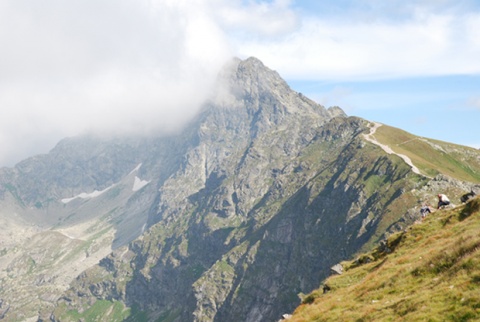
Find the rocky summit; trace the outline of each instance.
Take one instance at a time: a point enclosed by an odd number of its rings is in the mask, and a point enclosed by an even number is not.
[[[14,167],[0,169],[0,220],[5,231],[0,237],[0,317],[7,321],[276,321],[299,305],[303,296],[315,289],[330,275],[333,266],[361,252],[370,250],[387,237],[420,219],[419,207],[426,202],[433,204],[437,193],[447,193],[453,202],[480,184],[480,152],[474,149],[414,136],[401,130],[347,115],[338,107],[325,108],[290,88],[282,78],[256,58],[230,61],[221,72],[214,92],[195,118],[180,133],[159,137],[126,137],[104,138],[85,136],[62,140],[50,153],[25,160]]]

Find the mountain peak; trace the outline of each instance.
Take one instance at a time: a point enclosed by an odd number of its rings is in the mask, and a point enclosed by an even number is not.
[[[343,110],[340,107],[336,106],[331,106],[333,107],[329,107],[327,111],[333,119],[333,117],[343,116],[343,117],[347,116]]]
[[[264,113],[269,111],[273,113],[294,114],[313,117],[326,120],[336,116],[346,115],[339,107],[329,111],[321,105],[293,90],[289,86],[276,71],[272,70],[267,67],[258,59],[254,57],[250,57],[244,60],[237,58],[232,59],[222,70],[219,74],[216,91],[213,100],[213,104],[217,106],[230,108],[234,107],[245,108],[254,112],[260,110]]]
[[[256,73],[264,73],[262,72],[271,73],[275,73],[278,78],[280,78],[280,76],[277,72],[272,70],[264,65],[262,61],[255,57],[250,57],[246,59],[239,62],[238,70],[239,68],[239,70],[251,72]]]

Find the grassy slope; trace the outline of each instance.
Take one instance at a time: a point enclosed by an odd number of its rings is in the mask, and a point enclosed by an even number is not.
[[[324,294],[321,289],[314,291],[304,299],[303,304],[298,307],[290,321],[467,321],[480,319],[480,251],[480,198],[476,198],[465,205],[451,210],[442,210],[433,213],[422,222],[414,225],[404,232],[391,236],[386,244],[394,251],[386,253],[380,248],[360,257],[356,261],[342,263],[346,270],[343,274],[330,277],[324,282],[332,289]]]
[[[418,168],[426,175],[433,177],[441,173],[460,180],[476,183],[480,183],[480,151],[476,149],[431,139],[419,137],[399,129],[385,125],[378,128],[374,136],[378,141],[391,147],[397,153],[407,155]]]

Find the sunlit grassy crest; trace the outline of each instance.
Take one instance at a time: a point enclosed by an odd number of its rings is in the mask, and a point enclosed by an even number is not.
[[[440,173],[461,180],[472,182],[480,182],[480,161],[478,158],[478,150],[473,148],[440,141],[416,136],[399,129],[385,125],[378,128],[374,136],[380,142],[389,146],[394,152],[408,156],[423,174],[433,177]]]
[[[451,210],[443,210],[435,212],[422,221],[415,224],[403,232],[390,236],[386,243],[367,254],[361,255],[355,260],[341,263],[346,270],[342,275],[331,276],[324,283],[331,289],[324,294],[323,287],[308,295],[294,313],[291,321],[467,321],[480,319],[480,198],[476,198],[464,205]]]

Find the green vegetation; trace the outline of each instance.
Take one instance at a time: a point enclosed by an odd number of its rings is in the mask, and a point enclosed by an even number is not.
[[[471,148],[435,140],[418,137],[402,130],[384,125],[378,128],[374,136],[380,143],[388,145],[393,150],[397,153],[407,155],[421,172],[431,177],[433,177],[440,173],[462,180],[476,183],[480,183],[480,161],[478,158],[478,150]]]
[[[128,322],[146,322],[150,321],[146,313],[140,310],[138,306],[137,305],[133,305],[129,313],[130,315],[123,321]]]
[[[325,294],[321,288],[305,297],[302,305],[298,307],[290,321],[463,321],[478,320],[480,316],[480,300],[478,293],[480,286],[480,236],[478,232],[480,228],[480,198],[475,198],[465,205],[451,210],[437,211],[431,214],[422,222],[418,222],[405,231],[390,236],[386,242],[369,253],[361,255],[355,260],[341,263],[346,271],[341,275],[331,276],[325,282],[329,289]]]
[[[169,310],[162,314],[157,320],[159,322],[174,322],[180,316],[181,312],[182,311],[178,309],[176,310]],[[139,321],[137,320],[136,320],[134,321]]]
[[[80,313],[78,310],[67,311],[67,305],[63,304],[59,307],[65,312],[56,318],[62,321],[77,321],[81,320],[94,322],[95,321],[108,322],[123,321],[128,318],[131,314],[131,310],[127,308],[120,302],[116,301],[112,302],[105,300],[97,300],[93,305],[86,310]]]

